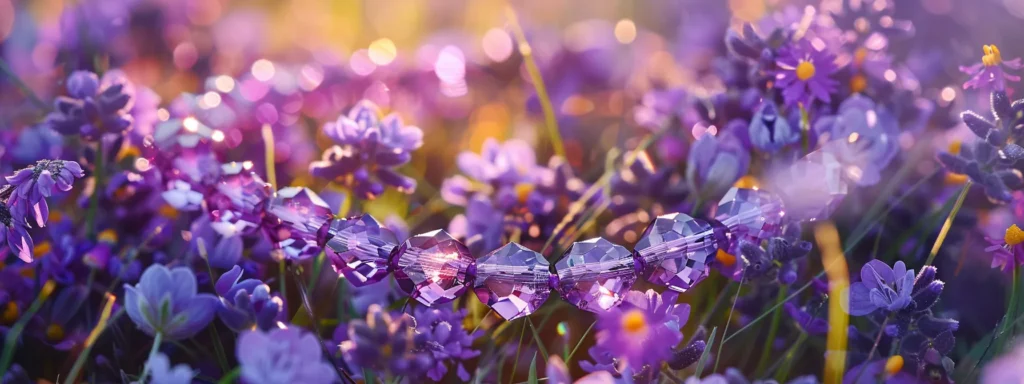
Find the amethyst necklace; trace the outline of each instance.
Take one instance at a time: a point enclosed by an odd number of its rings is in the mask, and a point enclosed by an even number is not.
[[[465,245],[441,229],[416,235],[402,242],[379,221],[367,214],[348,218],[335,218],[329,206],[311,190],[301,187],[287,187],[271,195],[271,187],[254,173],[228,163],[207,205],[213,221],[248,231],[260,228],[268,234],[284,259],[305,259],[325,250],[335,269],[357,287],[382,281],[389,274],[393,274],[398,284],[412,299],[429,306],[451,302],[472,289],[478,298],[506,320],[528,316],[543,304],[553,290],[578,308],[594,312],[605,311],[615,307],[639,277],[682,293],[689,290],[708,276],[718,250],[735,254],[741,240],[757,243],[781,233],[783,221],[815,220],[827,217],[845,194],[846,186],[839,177],[840,164],[829,154],[812,153],[787,169],[802,182],[792,188],[781,187],[779,195],[755,188],[731,188],[705,218],[695,218],[680,212],[658,217],[648,226],[632,251],[602,238],[574,242],[554,264],[550,264],[543,255],[512,242],[475,260]],[[827,190],[825,201],[807,202],[802,191],[816,188]]]

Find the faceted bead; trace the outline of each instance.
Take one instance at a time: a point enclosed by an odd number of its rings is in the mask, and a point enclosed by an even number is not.
[[[842,165],[833,153],[822,150],[818,150],[807,155],[785,169],[775,173],[772,177],[773,190],[779,194],[785,204],[785,212],[786,216],[799,221],[813,221],[827,218],[831,215],[846,196],[848,187],[846,182],[842,178]]]
[[[315,193],[307,188],[301,187],[288,187],[278,191],[277,195],[271,198],[266,206],[266,215],[264,219],[268,233],[272,239],[283,252],[285,257],[291,259],[302,259],[313,256],[319,253],[318,234],[322,227],[328,224],[333,217],[331,210],[327,204]]]
[[[467,247],[443,230],[437,230],[414,236],[406,241],[390,255],[389,265],[399,286],[414,299],[425,305],[441,304],[452,301],[464,293],[474,281],[476,265]]]
[[[675,291],[684,292],[692,288],[710,274],[710,265],[716,256],[717,250],[728,245],[726,235],[715,229],[713,225],[706,221],[694,218],[682,213],[659,216],[648,227],[635,247],[635,254],[644,266],[644,277],[650,282],[666,286]]]
[[[733,187],[727,192],[714,209],[712,216],[727,227],[735,239],[743,239],[757,244],[780,233],[782,220],[784,214],[781,199],[771,193],[762,190]]]
[[[540,254],[515,243],[510,243],[488,254],[477,260],[476,281],[474,291],[480,301],[486,304],[507,321],[529,315],[542,305],[550,294],[549,279],[549,262]]]
[[[251,167],[251,163],[233,163],[221,165],[221,177],[214,187],[214,191],[207,200],[210,214],[214,221],[228,223],[246,234],[255,230],[263,220],[264,207],[271,194],[271,186],[265,182],[255,173],[247,170]]]
[[[357,287],[375,283],[385,278],[388,273],[388,259],[391,251],[399,244],[393,232],[369,215],[365,214],[361,216],[344,219],[336,219],[332,221],[327,231],[326,252],[336,271],[344,275],[349,282]]]
[[[635,260],[628,250],[603,238],[595,238],[572,244],[561,259],[553,265],[552,285],[565,300],[581,309],[593,312],[606,311],[617,305],[636,280]]]

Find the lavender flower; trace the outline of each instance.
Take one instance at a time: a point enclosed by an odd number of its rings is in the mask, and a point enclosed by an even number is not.
[[[957,153],[939,153],[938,159],[948,171],[955,173],[967,175],[970,179],[984,187],[986,195],[991,199],[1000,202],[1009,202],[1012,198],[1010,191],[1024,189],[1024,180],[1020,171],[1012,167],[1014,163],[1024,158],[1024,148],[1015,143],[1024,138],[1021,134],[1024,123],[1024,101],[1012,102],[1004,91],[994,91],[991,95],[991,105],[995,120],[990,121],[971,111],[961,113],[961,117],[970,130],[982,140],[976,140],[973,146],[962,146]]]
[[[218,303],[217,298],[213,295],[197,292],[197,283],[195,274],[186,267],[178,267],[171,269],[159,264],[153,264],[145,270],[138,284],[134,286],[125,284],[125,307],[129,316],[139,329],[153,337],[159,332],[166,340],[178,340],[191,337],[207,326],[214,316]]]
[[[32,167],[28,167],[17,171],[14,175],[6,177],[7,182],[14,188],[14,194],[7,200],[7,204],[15,215],[22,214],[31,215],[35,226],[44,227],[49,215],[49,208],[45,198],[58,191],[66,192],[70,190],[75,179],[83,176],[84,172],[77,162],[61,160],[40,160]]]
[[[323,128],[325,134],[336,144],[324,152],[322,160],[310,164],[310,173],[315,176],[339,182],[354,189],[360,197],[370,199],[382,193],[386,184],[394,187],[410,194],[416,187],[415,180],[397,173],[394,169],[410,161],[412,151],[422,146],[422,132],[418,127],[404,125],[399,116],[393,113],[381,119],[382,114],[379,108],[371,101],[363,100],[350,110],[348,115],[339,117],[336,122],[326,124]]]
[[[131,127],[132,119],[126,112],[130,107],[131,97],[124,92],[124,84],[118,83],[100,88],[100,80],[96,74],[88,71],[75,71],[67,79],[67,85],[68,96],[59,96],[54,102],[54,111],[47,116],[46,123],[55,130],[65,135],[74,135],[78,134],[89,140],[96,140],[102,135],[108,133],[121,135]]]
[[[863,316],[880,309],[891,312],[903,309],[910,305],[912,300],[911,296],[914,285],[915,276],[913,270],[908,270],[902,261],[897,261],[892,268],[879,260],[872,260],[862,267],[860,274],[862,281],[851,284],[849,291],[849,314],[855,316]]]
[[[689,306],[685,304],[676,304],[678,293],[669,291],[660,295],[650,289],[646,293],[630,291],[622,306],[600,315],[597,322],[597,342],[595,346],[609,352],[614,357],[625,362],[634,370],[640,371],[646,366],[656,367],[673,356],[673,348],[683,340],[680,329],[689,316]]]
[[[740,252],[748,262],[744,270],[744,276],[751,281],[763,281],[772,282],[777,281],[783,284],[792,284],[796,279],[796,261],[809,253],[812,247],[811,243],[804,241],[797,240],[793,242],[783,237],[776,237],[770,239],[766,250],[757,244],[744,241],[740,242]]]
[[[378,372],[389,372],[394,375],[417,377],[435,366],[432,355],[426,348],[430,336],[417,332],[415,319],[405,314],[393,317],[382,309],[379,305],[374,304],[369,307],[365,321],[356,319],[348,324],[348,340],[342,342],[340,348],[346,360],[364,368],[374,369]]]
[[[1004,61],[998,48],[994,45],[983,45],[983,54],[981,62],[970,66],[960,66],[960,71],[971,76],[969,80],[962,85],[964,89],[974,88],[981,89],[988,89],[994,91],[1004,91],[1006,80],[1014,82],[1020,81],[1020,76],[1009,74],[1006,70],[1018,70],[1024,67],[1020,57],[1008,61]]]
[[[220,305],[217,309],[217,316],[230,328],[239,331],[256,328],[266,331],[276,327],[278,318],[284,309],[283,302],[279,296],[271,294],[268,286],[258,279],[248,279],[240,281],[242,274],[242,268],[236,265],[218,279],[214,287],[219,297]]]
[[[746,174],[750,161],[749,152],[743,149],[738,139],[727,133],[722,133],[717,136],[708,133],[700,137],[691,149],[687,163],[686,178],[691,187],[697,190],[702,197],[713,197],[720,196],[742,176]]]
[[[186,364],[180,364],[172,367],[170,360],[167,356],[162,353],[157,353],[151,357],[147,363],[150,370],[151,384],[187,384],[191,383],[196,374],[194,370]]]
[[[325,362],[321,346],[314,335],[293,327],[280,329],[274,329],[268,332],[257,330],[248,331],[240,335],[236,352],[241,370],[241,377],[247,384],[331,383],[338,381],[332,364]]]
[[[3,225],[0,229],[0,243],[6,241],[9,247],[22,261],[29,262],[33,262],[33,253],[34,243],[32,238],[27,231],[24,220],[18,219],[12,211],[4,204],[0,204],[0,225]],[[11,188],[9,187],[5,187],[2,191],[10,193]],[[0,191],[0,196],[4,193]],[[23,215],[19,213],[18,216]]]
[[[434,358],[434,365],[426,374],[432,380],[441,381],[448,371],[448,363],[456,365],[457,375],[460,380],[467,381],[471,378],[463,363],[466,360],[478,356],[480,352],[471,348],[473,340],[481,335],[483,331],[478,331],[472,334],[465,331],[462,326],[466,313],[465,309],[454,311],[448,308],[431,308],[424,306],[417,306],[413,316],[416,320],[417,332],[428,336],[425,349],[431,352]]]
[[[819,142],[827,143],[828,149],[843,166],[843,171],[846,178],[860,185],[874,185],[880,180],[881,172],[892,160],[899,150],[897,139],[899,132],[899,123],[891,113],[865,96],[854,94],[842,102],[836,115],[820,117],[814,124],[813,129],[818,137]]]
[[[809,108],[812,102],[816,100],[831,102],[831,93],[837,89],[838,82],[830,77],[839,69],[835,63],[835,56],[824,49],[818,50],[809,41],[802,39],[780,49],[776,63],[779,68],[775,73],[776,82],[775,87],[782,90],[782,95],[787,105],[794,106],[801,105],[805,108]]]

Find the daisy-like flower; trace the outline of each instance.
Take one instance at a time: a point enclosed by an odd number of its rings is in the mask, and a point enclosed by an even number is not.
[[[1003,239],[997,239],[986,237],[986,239],[991,245],[984,250],[992,256],[991,267],[1006,270],[1007,266],[1012,268],[1015,265],[1024,265],[1024,230],[1014,224],[1007,228]]]
[[[830,77],[838,70],[835,55],[823,49],[819,50],[806,40],[799,40],[788,46],[781,48],[776,63],[778,67],[775,76],[775,87],[781,90],[786,104],[790,106],[802,105],[806,107],[816,100],[827,102],[831,100],[830,93],[836,90],[838,86],[838,82]]]
[[[1005,70],[1018,70],[1024,67],[1021,58],[1015,58],[1011,60],[1004,61],[997,46],[993,45],[984,45],[983,50],[984,54],[980,62],[970,66],[960,66],[960,71],[971,76],[969,80],[962,85],[964,89],[976,88],[977,89],[990,89],[996,91],[1000,91],[1005,90],[1005,84],[1007,80],[1014,82],[1020,81],[1020,76],[1010,74]]]
[[[622,306],[602,314],[599,318],[597,324],[598,331],[596,348],[600,348],[611,353],[614,358],[625,362],[633,369],[638,371],[647,365],[655,367],[673,356],[673,348],[682,341],[683,336],[680,329],[689,316],[689,306],[685,304],[676,304],[678,293],[668,292],[660,295],[650,289],[647,293],[630,292]]]

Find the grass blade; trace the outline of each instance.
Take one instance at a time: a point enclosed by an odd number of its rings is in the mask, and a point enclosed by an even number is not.
[[[709,336],[707,344],[697,364],[696,370],[693,377],[700,378],[703,370],[707,363],[716,335],[717,331],[717,327],[714,327],[711,332]]]

